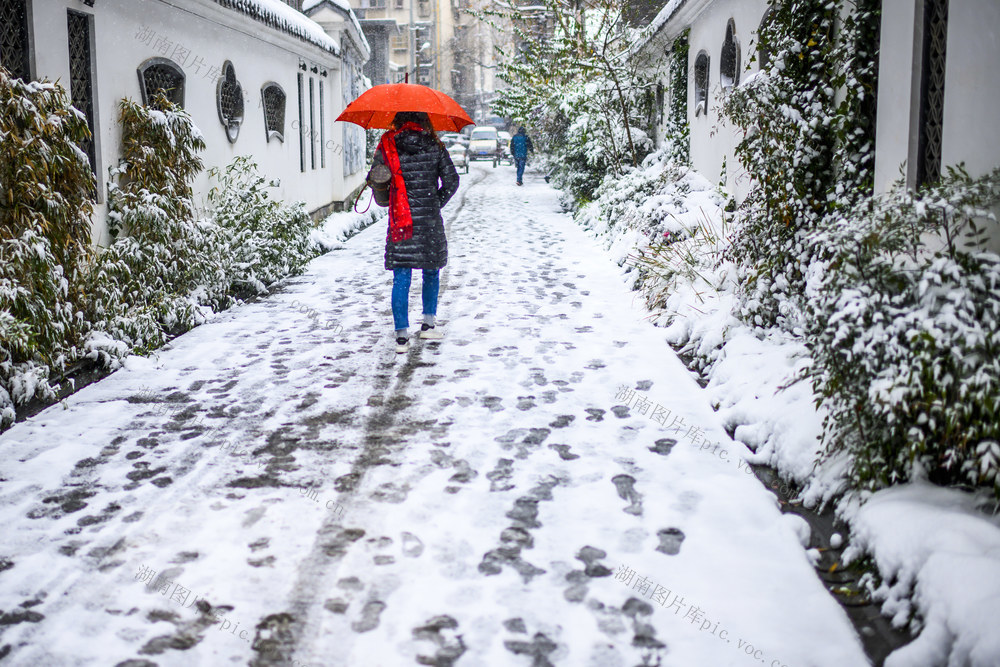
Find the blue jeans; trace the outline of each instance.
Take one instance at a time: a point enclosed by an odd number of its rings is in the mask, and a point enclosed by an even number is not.
[[[528,158],[524,158],[514,157],[517,171],[517,182],[520,183],[522,182],[526,164]]]
[[[395,268],[393,272],[393,284],[391,300],[392,311],[396,330],[407,329],[409,325],[408,316],[408,302],[412,273],[412,268]],[[439,269],[432,270],[423,269],[422,299],[423,303],[423,314],[428,315],[436,315],[440,283]]]

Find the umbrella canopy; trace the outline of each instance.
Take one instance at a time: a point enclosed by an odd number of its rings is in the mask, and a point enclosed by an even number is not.
[[[438,131],[458,131],[463,127],[474,123],[465,111],[449,96],[441,92],[423,85],[404,83],[378,85],[369,89],[348,105],[336,120],[354,123],[368,129],[390,129],[395,113],[403,111],[427,112],[434,129]]]

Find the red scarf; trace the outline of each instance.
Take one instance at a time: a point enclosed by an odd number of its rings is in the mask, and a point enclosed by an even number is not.
[[[421,132],[425,130],[413,121],[405,124],[398,130],[385,132],[380,141],[379,149],[382,153],[385,162],[392,174],[390,185],[389,226],[389,237],[394,244],[412,238],[412,220],[405,183],[395,142],[395,136],[404,131],[411,130]]]

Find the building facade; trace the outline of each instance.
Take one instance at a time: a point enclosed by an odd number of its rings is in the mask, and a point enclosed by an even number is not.
[[[449,94],[477,121],[489,116],[489,104],[498,81],[493,75],[495,58],[494,46],[501,37],[500,32],[479,20],[470,12],[489,4],[484,0],[349,0],[363,25],[376,22],[396,24],[398,31],[389,35],[388,77],[393,83],[406,80],[435,88]]]
[[[335,208],[360,186],[363,178],[349,134],[333,121],[362,83],[360,68],[367,56],[364,41],[347,32],[333,37],[295,8],[301,1],[255,0],[0,0],[3,65],[22,78],[59,80],[91,124],[93,143],[85,148],[98,181],[98,205],[94,215],[93,241],[106,245],[109,240],[106,221],[108,170],[119,161],[121,137],[117,107],[123,98],[145,101],[159,89],[189,112],[208,145],[202,156],[206,167],[224,167],[239,155],[251,155],[265,179],[281,181],[275,196],[286,201],[302,201],[316,216]],[[210,184],[207,168],[193,184],[196,206],[202,206]]]
[[[933,181],[948,167],[963,163],[973,177],[1000,167],[1000,124],[983,121],[1000,103],[1000,40],[995,36],[1000,28],[1000,4],[994,0],[884,0],[882,9],[879,45],[875,135],[875,191],[884,192],[902,177],[909,188]],[[746,196],[752,176],[737,161],[734,151],[743,131],[727,124],[718,112],[726,92],[759,70],[756,35],[769,7],[767,0],[670,0],[653,20],[651,36],[641,49],[642,57],[665,59],[675,39],[689,29],[686,87],[691,163],[712,182],[722,182],[739,200]],[[662,139],[666,123],[661,115],[656,128],[658,141]],[[1000,246],[1000,234],[993,234],[994,243]]]

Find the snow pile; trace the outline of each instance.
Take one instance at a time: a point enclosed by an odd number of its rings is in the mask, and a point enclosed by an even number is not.
[[[637,288],[641,289],[653,314],[650,319],[666,329],[668,342],[682,351],[709,381],[707,389],[728,428],[756,453],[749,460],[776,468],[783,478],[805,487],[804,498],[809,502],[826,501],[842,489],[844,461],[836,458],[820,471],[813,468],[820,455],[821,414],[814,406],[814,395],[806,382],[791,383],[810,362],[805,345],[776,329],[761,337],[733,316],[737,303],[735,266],[723,257],[734,223],[724,211],[728,199],[701,175],[670,160],[670,149],[665,147],[648,156],[640,167],[621,179],[604,182],[595,201],[578,210],[576,220],[600,239]]]
[[[1000,636],[996,631],[996,619],[1000,617],[1000,517],[989,518],[979,512],[971,494],[922,483],[902,485],[877,492],[862,505],[856,501],[842,505],[840,513],[851,524],[852,541],[845,553],[845,560],[872,553],[884,581],[875,591],[877,599],[884,600],[883,612],[891,615],[897,628],[910,622],[913,631],[923,630],[912,643],[895,651],[885,663],[887,667],[905,667],[935,664],[961,665],[986,667],[1000,663]],[[915,605],[923,621],[911,621]]]
[[[215,0],[222,6],[232,8],[251,16],[260,21],[301,38],[336,55],[340,55],[340,48],[336,41],[325,32],[317,23],[291,7],[280,0]]]
[[[576,220],[598,237],[633,286],[643,292],[654,323],[665,328],[667,339],[709,380],[706,390],[728,429],[755,452],[747,460],[775,467],[783,478],[801,486],[800,498],[809,508],[839,499],[838,514],[851,526],[852,541],[844,557],[852,560],[871,553],[884,582],[874,594],[899,627],[909,622],[918,639],[892,654],[886,664],[895,667],[933,664],[1000,665],[1000,644],[993,627],[1000,610],[1000,521],[984,516],[971,493],[924,484],[898,486],[872,494],[845,493],[849,459],[843,452],[821,461],[821,438],[824,412],[815,407],[815,395],[809,382],[797,381],[813,362],[803,341],[776,329],[754,331],[733,315],[738,305],[736,267],[723,256],[739,218],[725,214],[725,196],[688,168],[668,163],[663,149],[647,158],[640,169],[602,185],[595,200],[577,211]]]
[[[347,13],[357,32],[358,39],[363,43],[370,53],[371,49],[369,44],[362,30],[357,16],[350,5],[346,0],[328,0]],[[303,3],[303,12],[309,11],[326,0],[305,0]]]
[[[683,5],[687,0],[669,0],[647,26],[643,27],[639,33],[632,49],[632,53],[637,53],[643,49],[666,25],[670,20]]]
[[[358,213],[353,210],[332,213],[321,222],[318,227],[310,233],[309,240],[312,245],[322,252],[326,252],[336,249],[342,248],[345,241],[366,228],[387,216],[387,208],[373,206],[364,213]]]

